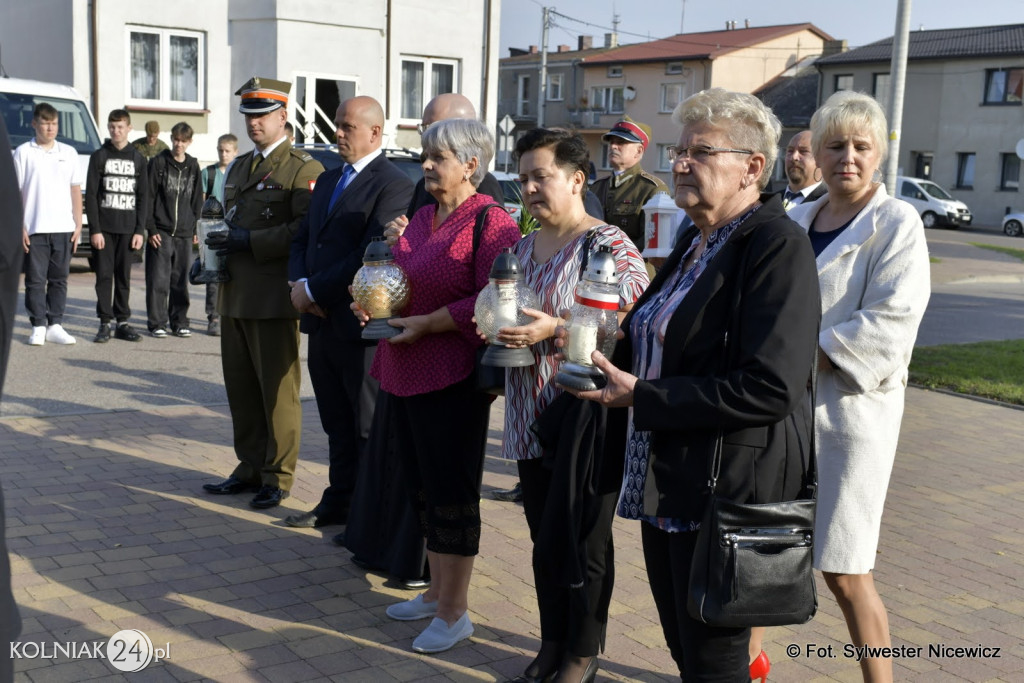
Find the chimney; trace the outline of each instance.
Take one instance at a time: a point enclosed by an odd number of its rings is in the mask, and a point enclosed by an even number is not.
[[[744,27],[745,29],[749,29],[750,28],[750,24],[749,19],[745,19],[744,22]]]
[[[537,54],[538,52],[538,46],[536,45],[529,45],[528,52],[530,54]]]
[[[567,52],[571,50],[571,46],[562,44],[557,46],[557,52],[561,53],[563,52]]]
[[[848,51],[847,40],[827,40],[823,42],[822,57],[827,57],[836,54],[842,53]]]
[[[731,21],[727,20],[725,22],[725,30],[730,30],[730,22]]]
[[[583,50],[592,49],[593,43],[593,36],[585,35],[580,35],[578,39],[578,49]]]
[[[732,20],[731,23],[731,30],[736,30],[737,26],[737,22],[734,20]]]
[[[618,38],[617,33],[605,33],[604,48],[613,48],[618,47]]]

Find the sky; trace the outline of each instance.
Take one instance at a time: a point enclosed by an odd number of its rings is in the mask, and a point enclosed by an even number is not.
[[[613,14],[619,14],[619,44],[625,44],[666,37],[679,33],[681,24],[685,32],[724,30],[726,20],[735,20],[740,28],[748,19],[751,26],[758,26],[810,22],[835,38],[847,40],[851,49],[893,35],[895,27],[898,0],[858,0],[854,2],[826,0],[502,0],[501,17],[500,57],[508,57],[508,47],[526,48],[541,43],[542,7],[546,6],[571,19],[553,16],[549,37],[549,52],[562,43],[576,49],[578,35],[594,35],[594,47],[602,46],[605,33],[611,32]],[[984,26],[1024,22],[1024,0],[912,0],[910,30]]]

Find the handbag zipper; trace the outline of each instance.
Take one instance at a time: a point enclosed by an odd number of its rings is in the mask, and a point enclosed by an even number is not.
[[[721,542],[723,546],[738,547],[742,544],[770,544],[789,545],[795,547],[806,547],[812,544],[812,535],[809,530],[798,533],[760,534],[743,534],[727,531],[721,531]]]

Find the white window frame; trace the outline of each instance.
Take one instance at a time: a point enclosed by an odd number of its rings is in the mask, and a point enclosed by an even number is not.
[[[560,73],[550,73],[546,76],[548,77],[547,94],[547,101],[563,101],[563,86],[564,74]]]
[[[667,62],[665,68],[665,75],[679,75],[683,74],[684,70],[683,62]]]
[[[625,102],[624,96],[625,88],[622,86],[604,85],[606,86],[592,86],[591,91],[591,97],[592,109],[607,114],[624,114]],[[613,95],[616,90],[620,91],[619,98],[622,102],[622,109],[613,109],[610,102],[614,102],[615,98]]]
[[[516,117],[526,117],[535,115],[531,110],[532,99],[531,88],[531,82],[534,74],[518,74],[516,82]]]
[[[687,88],[687,83],[661,83],[660,100],[660,107],[659,111],[662,113],[670,113],[674,111],[676,106],[686,98]],[[668,103],[668,94],[670,90],[677,88],[681,90],[676,99],[676,104],[670,106]]]
[[[206,63],[206,36],[204,32],[182,29],[129,25],[125,25],[125,53],[126,57],[125,84],[126,104],[130,106],[175,109],[205,109]],[[157,35],[159,39],[159,96],[154,99],[132,97],[132,83],[131,54],[132,34],[144,34]],[[171,100],[170,90],[171,86],[170,67],[170,37],[184,37],[198,40],[197,61],[197,81],[196,86],[197,100]]]
[[[610,148],[609,143],[602,141],[601,150],[601,158],[599,168],[599,170],[611,170],[608,159]]]
[[[400,54],[399,59],[399,77],[397,86],[399,95],[399,113],[404,115],[406,107],[403,79],[405,62],[417,62],[423,65],[423,81],[420,85],[422,101],[415,116],[401,116],[400,121],[404,123],[419,123],[423,108],[436,95],[443,93],[434,92],[430,81],[435,65],[453,66],[451,92],[456,93],[461,92],[461,63],[459,59],[406,54]]]
[[[669,156],[668,149],[675,145],[663,144],[657,144],[658,158],[658,172],[671,172],[672,170],[673,163]]]

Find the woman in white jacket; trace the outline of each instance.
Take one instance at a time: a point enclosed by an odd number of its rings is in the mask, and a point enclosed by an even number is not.
[[[811,119],[812,147],[828,193],[817,201],[795,208],[789,215],[808,230],[816,256],[822,302],[816,418],[819,483],[815,541],[815,563],[841,607],[854,645],[891,646],[887,615],[872,578],[884,502],[897,447],[911,352],[930,294],[929,260],[922,222],[912,206],[889,196],[877,177],[887,151],[887,124],[881,108],[870,96],[846,91],[833,94]],[[860,661],[865,681],[892,681],[891,659],[867,658]]]

